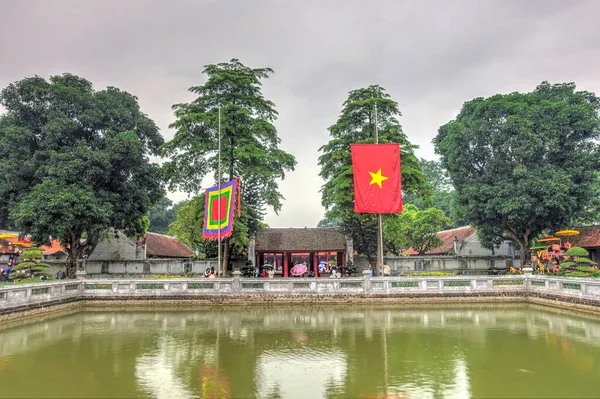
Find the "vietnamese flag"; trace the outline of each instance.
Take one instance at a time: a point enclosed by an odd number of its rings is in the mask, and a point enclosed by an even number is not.
[[[368,213],[397,213],[403,211],[401,189],[400,156],[400,144],[352,144],[351,149],[353,169],[355,197],[355,212]]]

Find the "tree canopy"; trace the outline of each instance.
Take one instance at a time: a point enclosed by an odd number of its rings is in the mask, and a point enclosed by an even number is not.
[[[169,225],[176,220],[178,210],[183,206],[183,203],[174,204],[168,197],[164,196],[150,208],[148,215],[149,223],[150,221],[148,231],[166,235],[169,231]]]
[[[600,137],[599,100],[592,92],[576,91],[575,83],[551,84],[544,82],[530,93],[514,93],[474,99],[465,103],[456,119],[440,127],[435,143],[436,152],[441,155],[442,166],[447,169],[457,196],[456,200],[462,214],[478,229],[480,236],[488,246],[499,243],[507,236],[519,244],[522,264],[527,262],[531,240],[543,232],[567,227],[593,203],[596,191],[594,187],[600,162],[597,143]]]
[[[236,219],[234,226],[234,235],[239,228],[246,231],[238,242],[242,247],[248,244],[247,236],[257,231],[267,206],[278,212],[283,198],[279,190],[277,180],[285,178],[286,173],[294,169],[296,162],[295,157],[279,148],[280,140],[274,124],[277,114],[274,103],[264,98],[261,90],[262,80],[268,78],[273,71],[269,68],[249,68],[235,58],[228,62],[206,66],[203,72],[208,76],[205,85],[189,88],[198,97],[189,103],[174,105],[176,120],[171,126],[176,132],[174,138],[162,147],[162,154],[169,159],[164,166],[172,188],[199,195],[206,176],[212,173],[213,182],[230,180],[242,176],[242,208],[246,208],[247,218]],[[223,177],[218,177],[218,131],[219,107],[221,108],[222,166]],[[223,261],[226,266],[230,240],[225,240]]]
[[[421,255],[440,246],[443,242],[437,237],[436,233],[452,226],[451,219],[446,216],[442,210],[431,208],[420,210],[414,205],[410,204],[406,204],[402,213],[391,215],[386,220],[384,226],[384,234],[389,243],[388,245],[394,249],[394,253],[398,254],[407,249],[412,248]]]
[[[420,159],[420,163],[430,194],[430,198],[424,198],[417,194],[406,194],[403,199],[405,204],[414,204],[420,209],[426,209],[431,207],[442,210],[446,216],[450,218],[454,226],[463,226],[467,224],[460,214],[460,210],[456,205],[456,194],[453,187],[447,172],[442,166],[440,161]]]
[[[351,91],[343,106],[341,114],[335,124],[329,127],[330,141],[320,148],[319,164],[321,168],[320,175],[326,183],[322,186],[322,203],[326,210],[327,219],[340,221],[340,226],[343,232],[353,237],[356,249],[372,260],[376,253],[377,243],[377,215],[354,213],[354,188],[350,144],[359,143],[375,143],[375,103],[377,107],[378,134],[380,143],[399,143],[401,150],[401,174],[403,193],[417,193],[427,198],[428,192],[425,179],[417,158],[413,152],[417,147],[409,142],[397,118],[401,115],[398,105],[382,87],[374,85]]]
[[[67,273],[74,276],[77,259],[85,253],[90,254],[104,231],[111,227],[134,232],[145,227],[143,218],[152,204],[163,194],[161,169],[148,158],[157,154],[163,140],[155,123],[141,111],[136,97],[115,87],[95,91],[88,80],[68,73],[46,79],[35,76],[11,84],[0,92],[0,102],[7,110],[0,118],[0,198],[0,224],[9,225],[31,235],[36,243],[47,243],[50,236],[59,239],[69,253]]]

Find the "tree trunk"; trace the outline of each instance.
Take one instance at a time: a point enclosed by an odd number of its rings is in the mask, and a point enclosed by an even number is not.
[[[77,258],[72,251],[68,256],[66,262],[66,274],[68,278],[74,278],[76,277],[77,265]]]
[[[518,243],[520,247],[519,251],[520,255],[520,267],[522,268],[531,263],[530,250],[529,252],[530,242],[530,236],[531,232],[527,229],[522,236],[517,235],[516,232],[510,229],[505,226],[505,230],[511,238],[512,238],[514,242]]]
[[[223,272],[223,276],[224,278],[227,274],[227,269],[229,254],[229,238],[226,238],[223,243],[222,266],[221,268]]]
[[[524,243],[520,243],[520,258],[521,268],[525,267],[525,265],[529,265],[531,263],[531,259],[529,249],[529,245],[527,245],[523,242]]]

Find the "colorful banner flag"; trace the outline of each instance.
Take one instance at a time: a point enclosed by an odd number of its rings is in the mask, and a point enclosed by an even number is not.
[[[204,215],[203,238],[215,240],[219,238],[219,230],[221,239],[231,236],[233,231],[234,217],[234,212],[235,204],[234,199],[237,189],[238,195],[238,213],[240,212],[239,191],[239,179],[235,179],[221,185],[220,191],[218,186],[212,187],[207,189],[205,195],[205,210]],[[219,212],[219,205],[220,207],[220,215]]]
[[[397,213],[403,211],[401,189],[400,156],[400,144],[353,144],[351,147],[355,196],[355,212],[368,213]]]

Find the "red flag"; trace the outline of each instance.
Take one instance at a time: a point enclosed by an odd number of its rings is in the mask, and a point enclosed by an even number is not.
[[[352,144],[351,148],[353,168],[355,197],[355,212],[368,213],[397,213],[403,211],[401,190],[400,157],[400,144]]]

